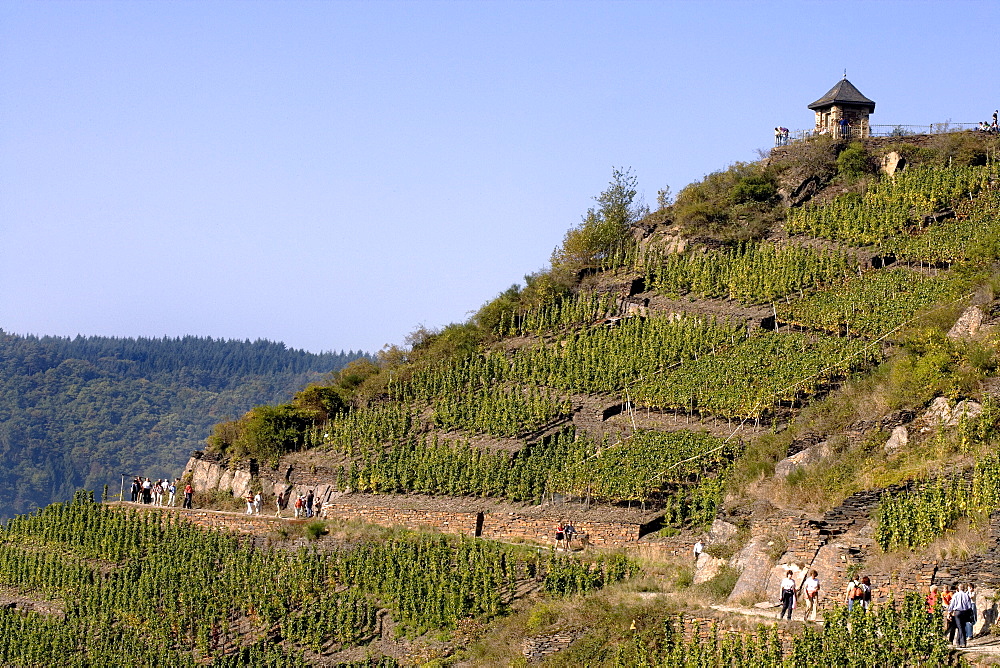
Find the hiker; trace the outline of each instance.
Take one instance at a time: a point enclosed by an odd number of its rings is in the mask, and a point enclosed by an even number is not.
[[[971,626],[971,622],[973,611],[973,605],[966,588],[966,584],[960,584],[958,590],[952,597],[947,609],[953,624],[955,632],[954,637],[954,643],[959,647],[966,647],[968,638],[967,633],[968,628],[967,625]]]
[[[774,129],[775,143],[776,147],[783,145],[781,143],[782,135],[780,127],[775,127]]]
[[[177,488],[176,485],[179,479],[175,479],[174,481],[170,483],[168,487],[169,499],[169,506],[174,508],[176,500],[176,492]]]
[[[814,569],[809,571],[808,577],[803,583],[802,587],[805,594],[807,605],[807,609],[804,615],[804,619],[815,622],[816,620],[819,606],[820,588],[820,584],[817,571]]]
[[[870,581],[866,575],[862,579],[854,578],[847,584],[846,601],[849,613],[856,604],[866,610],[871,600],[871,592]]]
[[[314,516],[313,508],[314,506],[314,495],[313,490],[308,490],[305,501],[306,517],[311,518]]]
[[[280,493],[275,496],[275,502],[276,510],[275,517],[282,517],[282,512],[284,508],[285,504],[285,496],[288,492]]]
[[[294,504],[294,517],[298,518],[303,510],[304,504],[304,499],[303,495],[299,494]]]
[[[784,127],[780,127],[782,134],[782,145],[788,145],[790,132],[789,128]]]
[[[974,584],[970,583],[967,587],[967,593],[970,599],[971,607],[969,617],[966,623],[966,637],[967,641],[972,639],[975,636],[974,629],[979,620],[978,614],[977,597],[976,589]]]
[[[315,501],[314,512],[315,517],[325,518],[324,511],[324,505],[322,500],[317,498]]]
[[[787,617],[790,622],[792,618],[792,613],[795,607],[796,591],[796,586],[793,571],[787,570],[785,576],[780,583],[780,593],[781,611],[779,615],[779,619],[783,619],[787,610]]]
[[[861,588],[863,592],[861,603],[865,612],[870,608],[872,600],[872,588],[870,580],[868,576],[863,576],[861,579]]]
[[[152,499],[152,482],[149,478],[145,478],[144,482],[142,484],[141,488],[142,500],[143,504],[150,504]]]
[[[138,501],[140,488],[140,481],[138,477],[133,479],[130,488],[130,500],[133,504]]]
[[[184,497],[183,508],[189,509],[193,508],[192,504],[193,490],[192,486],[189,482],[185,488],[184,493],[185,499]]]
[[[564,542],[565,534],[564,524],[560,521],[555,531],[555,539],[556,549],[562,548]]]
[[[697,563],[698,560],[703,551],[704,547],[702,542],[699,538],[693,547],[693,551],[694,561]]]
[[[262,504],[262,494],[258,491],[253,498],[253,503],[255,514],[259,516]]]
[[[246,515],[253,515],[253,504],[254,498],[252,493],[248,492],[245,498],[246,506],[247,504]]]
[[[927,608],[928,614],[933,614],[936,606],[940,597],[939,593],[939,589],[937,585],[930,585],[928,593],[926,597]]]
[[[567,549],[571,549],[571,542],[573,538],[577,533],[574,526],[570,523],[566,523],[564,528],[565,540]]]

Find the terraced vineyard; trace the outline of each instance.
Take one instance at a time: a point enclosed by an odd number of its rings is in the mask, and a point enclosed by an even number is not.
[[[1000,174],[995,163],[980,166],[912,168],[895,176],[838,182],[850,193],[781,212],[776,182],[743,164],[721,214],[705,199],[686,211],[705,231],[723,219],[752,231],[755,216],[771,215],[772,233],[677,240],[681,204],[640,221],[629,219],[615,245],[562,256],[576,261],[504,293],[487,317],[417,338],[410,349],[388,348],[377,364],[359,367],[261,417],[252,414],[220,426],[212,442],[221,458],[271,495],[302,468],[310,486],[378,495],[428,495],[445,504],[495,498],[513,504],[538,505],[538,526],[576,505],[628,515],[637,504],[666,529],[657,539],[709,529],[739,473],[749,433],[780,432],[800,408],[895,354],[931,314],[966,306],[974,293],[991,291],[991,270],[1000,257]],[[407,637],[447,636],[464,624],[497,624],[526,589],[544,600],[590,593],[634,575],[637,566],[620,554],[589,561],[480,540],[399,533],[387,540],[296,551],[255,548],[234,535],[202,532],[183,522],[112,510],[83,498],[12,520],[0,532],[0,586],[54,608],[59,614],[0,610],[0,658],[13,665],[61,665],[59,652],[68,649],[77,665],[196,664],[300,666],[373,643],[388,624]],[[686,634],[670,620],[650,631],[640,622],[616,640],[616,658],[601,665],[942,665],[953,660],[921,602],[912,596],[864,616],[833,609],[822,632],[808,630],[789,641],[769,632]],[[958,475],[883,498],[876,540],[886,551],[926,545],[965,516],[975,524],[1000,508],[1000,463],[984,456],[969,479]],[[657,527],[643,518],[625,542]],[[263,469],[277,473],[271,491],[261,483]],[[552,610],[539,610],[529,623],[543,626]],[[394,665],[394,660],[374,657],[362,665]],[[310,453],[332,463],[311,467]],[[282,459],[296,448],[308,453]]]
[[[597,589],[633,575],[636,566],[622,556],[584,564],[576,559],[527,557],[495,542],[409,533],[333,551],[257,549],[234,534],[206,531],[167,515],[137,513],[96,504],[82,493],[70,504],[54,504],[34,514],[11,519],[0,532],[0,584],[44,601],[61,614],[47,614],[0,608],[0,657],[6,665],[134,665],[136,661],[174,666],[219,665],[312,666],[311,656],[369,642],[378,634],[381,610],[387,610],[402,631],[419,634],[429,629],[448,629],[468,617],[488,620],[507,611],[518,582],[535,580],[554,597]],[[377,661],[358,665],[392,665]]]
[[[884,337],[941,304],[961,304],[998,249],[996,165],[979,167],[921,168],[873,181],[861,195],[842,196],[825,205],[790,210],[788,232],[879,247],[916,266],[864,267],[850,250],[818,250],[807,245],[757,241],[669,254],[656,245],[621,247],[601,260],[603,270],[614,270],[626,284],[636,278],[651,295],[716,301],[719,317],[650,311],[647,316],[629,316],[620,310],[628,295],[606,291],[585,291],[505,316],[493,333],[523,337],[516,346],[485,345],[476,353],[417,368],[388,384],[387,399],[333,420],[314,441],[354,459],[337,475],[342,484],[361,491],[491,497],[536,502],[555,492],[613,502],[659,502],[673,523],[702,523],[705,512],[677,508],[714,507],[726,468],[740,448],[714,447],[727,455],[685,475],[698,483],[696,497],[714,488],[705,501],[692,504],[690,488],[680,492],[671,468],[674,458],[699,457],[687,449],[697,436],[681,431],[676,438],[625,432],[596,438],[561,427],[576,411],[574,395],[602,396],[609,402],[709,419],[759,422],[800,406],[845,378],[879,365],[891,340]],[[726,303],[769,304],[780,330],[770,331],[724,317]],[[522,440],[514,451],[486,452],[468,444],[476,435]],[[923,215],[950,207],[958,213],[925,226]],[[453,432],[447,442],[432,435],[434,429]],[[951,269],[923,266],[942,262],[955,263]]]

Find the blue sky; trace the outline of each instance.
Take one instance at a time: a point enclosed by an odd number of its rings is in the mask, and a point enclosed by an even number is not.
[[[831,88],[843,74],[878,105],[872,123],[977,122],[1000,106],[997,70],[1000,2],[904,2],[12,2],[0,2],[0,329],[21,334],[267,338],[310,350],[367,349],[402,341],[413,328],[459,321],[505,288],[547,265],[550,253],[608,183],[613,167],[632,167],[650,204],[667,184],[674,190],[734,161],[755,159],[778,124],[794,129],[812,126],[808,104]]]

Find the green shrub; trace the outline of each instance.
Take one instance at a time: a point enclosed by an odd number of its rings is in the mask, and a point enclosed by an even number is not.
[[[853,142],[839,154],[836,161],[838,173],[849,179],[854,180],[875,172],[876,168],[873,158],[864,145],[859,142]]]
[[[309,539],[316,540],[327,533],[327,526],[325,521],[321,520],[315,520],[305,525],[304,530],[305,534]]]

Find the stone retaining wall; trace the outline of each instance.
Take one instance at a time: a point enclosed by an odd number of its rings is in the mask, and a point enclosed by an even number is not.
[[[560,518],[546,517],[534,517],[513,513],[484,513],[481,536],[488,538],[511,540],[523,540],[537,542],[553,542],[556,524]],[[575,522],[574,527],[580,534],[585,535],[589,544],[604,547],[616,547],[638,541],[641,525],[606,522]]]
[[[584,535],[589,544],[602,547],[617,547],[633,543],[638,540],[643,528],[663,515],[656,513],[639,513],[622,509],[584,510],[573,507],[521,507],[488,499],[350,494],[339,491],[330,478],[332,472],[325,469],[299,471],[290,466],[281,466],[276,470],[258,471],[252,461],[244,468],[231,469],[223,462],[201,453],[194,453],[184,472],[197,494],[217,489],[239,497],[258,487],[263,489],[266,513],[273,514],[275,495],[286,494],[293,501],[297,495],[312,491],[316,500],[322,502],[325,516],[348,520],[354,519],[383,526],[401,526],[412,529],[429,528],[442,532],[502,540],[524,541],[553,544],[556,524],[571,520],[579,534]],[[294,509],[287,508],[284,515],[290,515]]]
[[[333,502],[323,505],[323,512],[326,516],[347,520],[358,520],[382,526],[402,526],[409,529],[432,528],[443,533],[463,534],[476,537],[479,513],[473,512],[453,512],[400,508],[377,505],[368,505],[361,503],[351,503]]]

